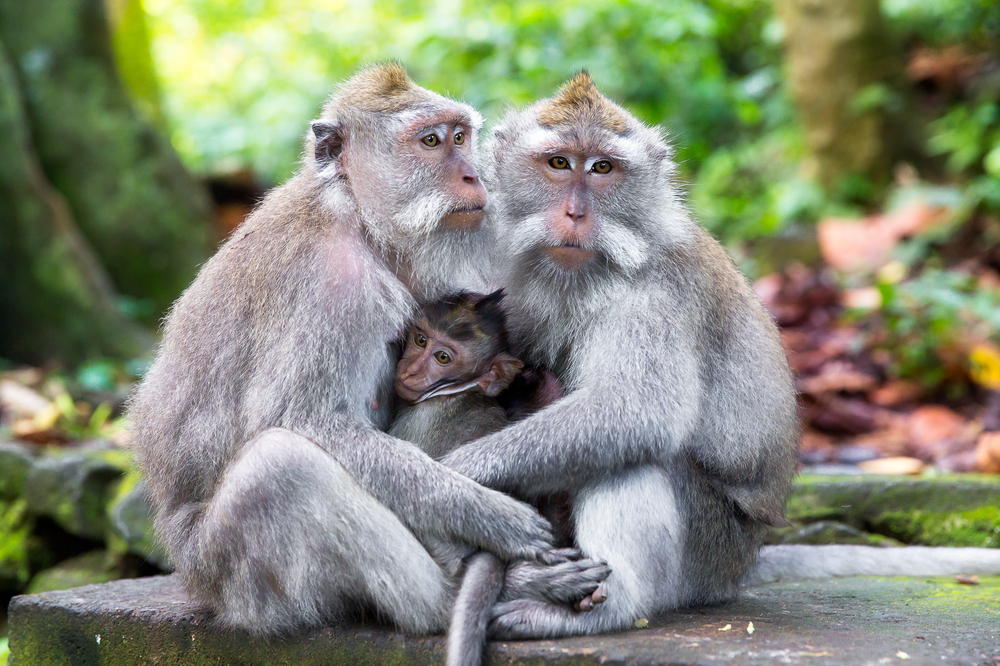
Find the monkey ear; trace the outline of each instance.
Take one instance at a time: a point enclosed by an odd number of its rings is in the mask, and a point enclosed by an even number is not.
[[[487,309],[498,306],[505,296],[504,288],[499,289],[482,297],[474,304],[473,309],[478,312]]]
[[[490,367],[477,381],[487,396],[494,397],[507,388],[523,367],[523,363],[518,359],[506,353],[500,353],[493,360]]]
[[[345,133],[341,123],[334,121],[318,120],[311,123],[311,128],[315,138],[314,155],[317,163],[321,169],[334,164],[338,174],[343,172],[343,166],[340,158],[345,144]]]

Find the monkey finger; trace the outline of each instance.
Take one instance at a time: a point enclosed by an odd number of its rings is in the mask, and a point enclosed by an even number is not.
[[[579,560],[583,557],[581,552],[575,548],[564,548],[560,549],[552,549],[545,552],[540,560],[542,563],[550,565]]]
[[[589,612],[594,609],[594,604],[591,598],[589,596],[582,599],[574,605],[575,610],[582,612]]]
[[[597,588],[590,596],[594,604],[599,604],[604,602],[607,598],[607,583],[608,582],[604,581],[599,584]]]

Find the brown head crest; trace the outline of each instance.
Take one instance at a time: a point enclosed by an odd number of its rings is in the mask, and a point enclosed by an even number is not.
[[[408,76],[404,68],[397,62],[386,62],[372,65],[362,70],[343,84],[336,92],[332,104],[344,103],[363,111],[374,113],[398,113],[411,107],[428,96],[428,93],[414,83]]]
[[[628,130],[627,116],[618,106],[606,98],[595,86],[588,72],[584,70],[562,86],[555,96],[541,103],[537,115],[540,125],[549,127],[579,124],[595,126],[620,135]]]

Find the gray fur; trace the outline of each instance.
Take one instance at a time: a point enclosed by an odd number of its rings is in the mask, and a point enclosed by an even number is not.
[[[156,510],[156,526],[174,564],[194,596],[213,608],[225,625],[268,634],[330,622],[369,607],[407,633],[444,630],[453,598],[453,580],[420,543],[434,539],[486,550],[507,559],[537,559],[552,542],[548,525],[531,506],[479,485],[436,462],[413,445],[381,432],[391,415],[394,347],[415,313],[417,300],[479,286],[493,234],[488,225],[478,232],[441,231],[438,223],[451,204],[438,190],[441,177],[398,154],[393,138],[400,128],[426,114],[450,109],[468,118],[470,149],[479,118],[473,109],[413,86],[407,100],[418,100],[401,114],[363,111],[358,103],[380,110],[379,87],[401,86],[386,66],[369,69],[345,84],[326,105],[322,119],[345,134],[344,150],[315,161],[311,133],[300,173],[271,193],[202,270],[168,315],[158,356],[130,403],[137,460],[148,478]]]
[[[536,106],[506,118],[491,136],[492,163],[488,168],[513,352],[524,360],[551,368],[567,388],[567,397],[504,430],[461,447],[442,459],[448,466],[486,485],[528,498],[559,491],[575,491],[573,511],[578,546],[587,557],[608,562],[607,601],[586,614],[540,599],[514,599],[497,605],[490,632],[498,638],[538,638],[627,628],[638,618],[686,605],[718,602],[734,596],[762,541],[767,522],[779,520],[794,469],[798,426],[795,395],[787,362],[773,322],[720,245],[692,221],[684,206],[669,151],[659,133],[628,117],[628,131],[616,136],[599,129],[575,127],[562,133],[539,126]],[[599,257],[576,274],[558,270],[541,255],[550,238],[544,215],[561,203],[535,170],[541,162],[531,146],[541,145],[552,154],[575,141],[618,156],[625,174],[607,196],[589,201],[599,229],[591,245]]]

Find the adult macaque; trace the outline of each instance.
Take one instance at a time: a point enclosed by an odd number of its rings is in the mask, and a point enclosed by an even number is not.
[[[413,445],[381,432],[390,419],[395,348],[417,310],[417,300],[431,300],[476,282],[493,242],[491,230],[481,225],[487,196],[474,168],[472,152],[481,117],[470,107],[415,86],[397,64],[369,68],[339,86],[307,136],[302,168],[287,184],[274,190],[201,271],[167,317],[161,351],[130,404],[136,453],[153,492],[158,532],[191,593],[215,610],[223,624],[263,634],[319,625],[368,608],[406,632],[433,632],[446,628],[453,596],[453,580],[420,543],[430,539],[466,543],[507,560],[528,560],[511,588],[557,596],[567,577],[590,575],[550,569],[533,560],[552,560],[550,527],[531,506],[479,485],[437,463]]]
[[[485,177],[493,192],[511,349],[522,360],[552,369],[569,394],[551,406],[499,432],[461,446],[443,458],[446,465],[484,484],[528,499],[560,491],[571,493],[576,543],[587,557],[607,561],[613,572],[597,591],[608,600],[587,614],[541,600],[519,599],[498,604],[489,631],[497,638],[547,637],[620,629],[660,611],[732,598],[753,564],[768,524],[779,524],[795,467],[798,429],[795,395],[787,362],[773,322],[721,246],[693,222],[685,206],[669,148],[660,135],[602,96],[584,72],[565,85],[556,96],[509,115],[494,131],[489,145],[493,163]]]
[[[484,295],[464,292],[427,305],[407,336],[403,353],[396,370],[395,389],[402,402],[388,434],[413,442],[436,459],[468,441],[500,430],[510,422],[497,397],[521,372],[523,364],[508,353],[501,302],[503,290]],[[467,561],[448,631],[447,662],[448,666],[477,666],[481,663],[487,628],[493,606],[502,593],[506,563],[489,552],[476,552],[467,545],[431,542],[423,544],[444,563]],[[542,407],[541,400],[555,401],[560,395],[559,387],[550,382],[530,387],[536,395],[520,396],[518,402]],[[589,610],[594,600],[601,601],[596,580],[583,580],[576,596],[585,600]],[[586,568],[591,563],[583,562],[566,566]],[[569,525],[560,525],[560,531],[569,531]],[[565,552],[568,562],[574,554]]]

